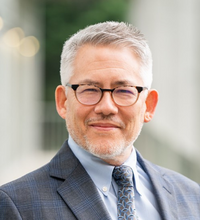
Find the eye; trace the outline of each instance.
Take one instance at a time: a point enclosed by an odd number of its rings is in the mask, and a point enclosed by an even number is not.
[[[121,89],[116,91],[118,92],[116,93],[126,93],[124,94],[128,93],[126,94],[132,94],[132,91],[131,91],[127,89]]]
[[[115,91],[116,96],[117,95],[128,96],[136,96],[137,94],[137,92],[135,88],[133,87],[119,87],[121,88],[117,88]]]
[[[81,85],[83,86],[79,86],[79,88],[78,93],[81,94],[90,94],[93,93],[91,94],[98,93],[99,93],[100,90],[96,87],[95,86],[85,85]]]

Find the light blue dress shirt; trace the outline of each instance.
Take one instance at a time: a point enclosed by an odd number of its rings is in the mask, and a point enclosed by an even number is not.
[[[91,154],[80,147],[75,143],[73,139],[69,136],[68,142],[71,149],[75,155],[79,160],[93,181],[97,188],[101,197],[107,208],[110,215],[113,220],[117,220],[117,197],[118,187],[112,176],[113,168],[115,167],[108,164],[99,158]],[[136,210],[139,220],[150,220],[148,219],[157,220],[162,220],[158,211],[158,205],[154,195],[151,183],[149,178],[147,174],[143,170],[140,165],[137,161],[135,148],[134,147],[130,156],[124,164],[131,167],[134,173],[135,191]]]

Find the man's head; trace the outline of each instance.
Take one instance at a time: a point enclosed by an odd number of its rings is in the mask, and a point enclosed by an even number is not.
[[[73,74],[73,63],[79,48],[86,44],[89,44],[95,46],[103,46],[124,47],[129,48],[139,59],[141,71],[141,75],[144,81],[144,84],[149,88],[151,87],[152,79],[152,57],[151,52],[147,43],[144,37],[137,28],[129,24],[122,22],[104,22],[100,23],[86,27],[86,28],[81,30],[75,34],[69,39],[65,43],[62,53],[61,60],[61,66],[60,70],[61,78],[62,85],[66,85],[70,78]]]
[[[62,86],[58,86],[56,90],[56,98],[57,110],[60,116],[65,119],[69,133],[76,143],[86,150],[113,165],[120,165],[127,159],[131,152],[133,143],[137,138],[141,130],[143,123],[150,121],[153,116],[158,98],[158,93],[154,90],[148,90],[143,87],[149,88],[151,84],[151,53],[142,35],[133,27],[123,23],[107,22],[91,26],[79,32],[66,42],[62,53],[61,72]]]

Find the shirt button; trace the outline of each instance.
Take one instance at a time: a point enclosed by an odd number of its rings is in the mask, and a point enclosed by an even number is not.
[[[104,193],[105,192],[107,191],[107,187],[104,186],[102,189]]]

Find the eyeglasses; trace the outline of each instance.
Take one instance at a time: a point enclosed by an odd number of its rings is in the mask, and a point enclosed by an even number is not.
[[[76,97],[79,102],[85,105],[94,105],[98,103],[101,99],[103,95],[103,92],[111,92],[112,96],[112,98],[117,105],[122,106],[129,106],[135,104],[138,99],[139,95],[143,90],[148,89],[147,87],[133,86],[120,86],[113,89],[103,89],[91,84],[71,84],[67,83],[66,86],[71,87],[75,92]]]

